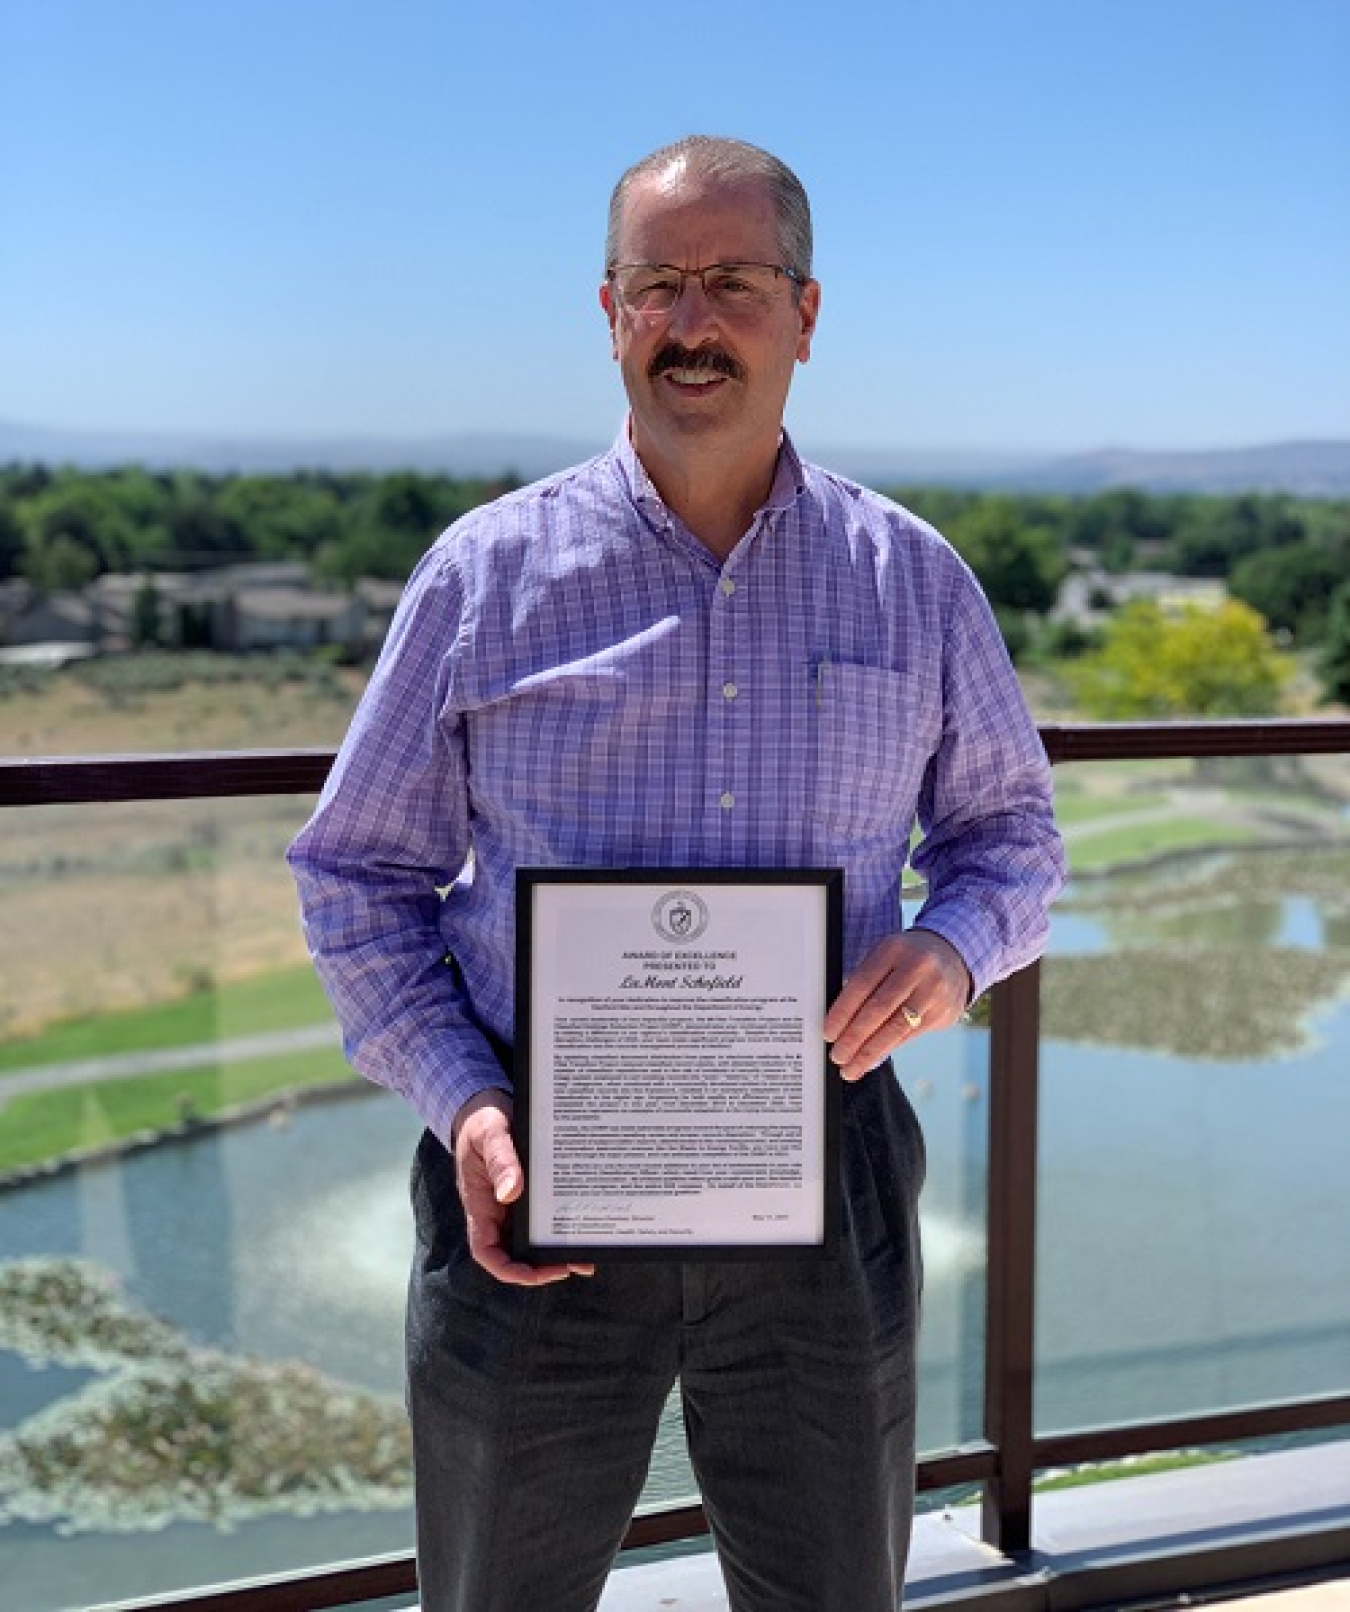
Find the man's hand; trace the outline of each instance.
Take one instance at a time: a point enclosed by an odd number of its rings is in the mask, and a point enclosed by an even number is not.
[[[531,1266],[512,1259],[503,1239],[509,1205],[519,1199],[524,1187],[524,1174],[509,1130],[513,1104],[505,1092],[489,1088],[473,1097],[459,1110],[454,1123],[453,1145],[457,1182],[467,1221],[469,1251],[476,1262],[501,1282],[532,1286],[561,1280],[573,1274],[592,1275],[595,1267],[588,1265]]]
[[[831,1045],[831,1057],[846,1080],[856,1081],[913,1036],[954,1025],[966,1008],[971,990],[970,973],[955,947],[934,932],[918,928],[889,936],[877,944],[847,981],[825,1018],[825,1038]]]

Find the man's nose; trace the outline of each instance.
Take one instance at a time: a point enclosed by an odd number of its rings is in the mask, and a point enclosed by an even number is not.
[[[694,274],[686,274],[680,294],[670,312],[669,325],[671,331],[686,337],[710,330],[717,322],[715,309],[700,277]],[[686,339],[685,344],[691,346],[695,343]]]

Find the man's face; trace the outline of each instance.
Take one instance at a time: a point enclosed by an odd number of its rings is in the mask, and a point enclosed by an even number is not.
[[[775,451],[795,363],[807,361],[819,303],[819,287],[813,280],[796,295],[792,282],[780,275],[765,306],[731,310],[713,305],[697,278],[688,278],[674,308],[657,315],[628,308],[607,282],[600,292],[632,411],[634,443],[640,454],[647,448],[668,460],[711,435],[723,446],[761,455]],[[712,182],[678,168],[637,182],[629,193],[622,219],[618,262],[660,264],[692,269],[723,263],[783,263],[772,193],[762,181]]]

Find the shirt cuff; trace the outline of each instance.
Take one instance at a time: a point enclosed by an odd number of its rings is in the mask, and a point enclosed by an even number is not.
[[[466,1046],[465,1040],[457,1038],[423,1050],[402,1086],[402,1090],[424,1123],[450,1151],[454,1121],[464,1104],[483,1090],[496,1088],[509,1096],[513,1090],[511,1081],[479,1034],[473,1031],[473,1038],[481,1047],[481,1053]]]
[[[955,905],[922,908],[910,928],[930,931],[948,942],[956,951],[966,966],[971,982],[970,996],[964,1007],[969,1008],[1001,977],[996,949],[989,944],[984,926],[975,916]]]

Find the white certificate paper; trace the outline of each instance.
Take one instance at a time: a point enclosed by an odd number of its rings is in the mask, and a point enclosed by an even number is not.
[[[528,1182],[513,1233],[518,1250],[541,1260],[627,1251],[651,1257],[749,1257],[752,1253],[824,1251],[836,1230],[838,1081],[828,1067],[822,1021],[837,984],[842,873],[827,871],[649,870],[624,874],[522,869],[518,879],[517,1130]]]

